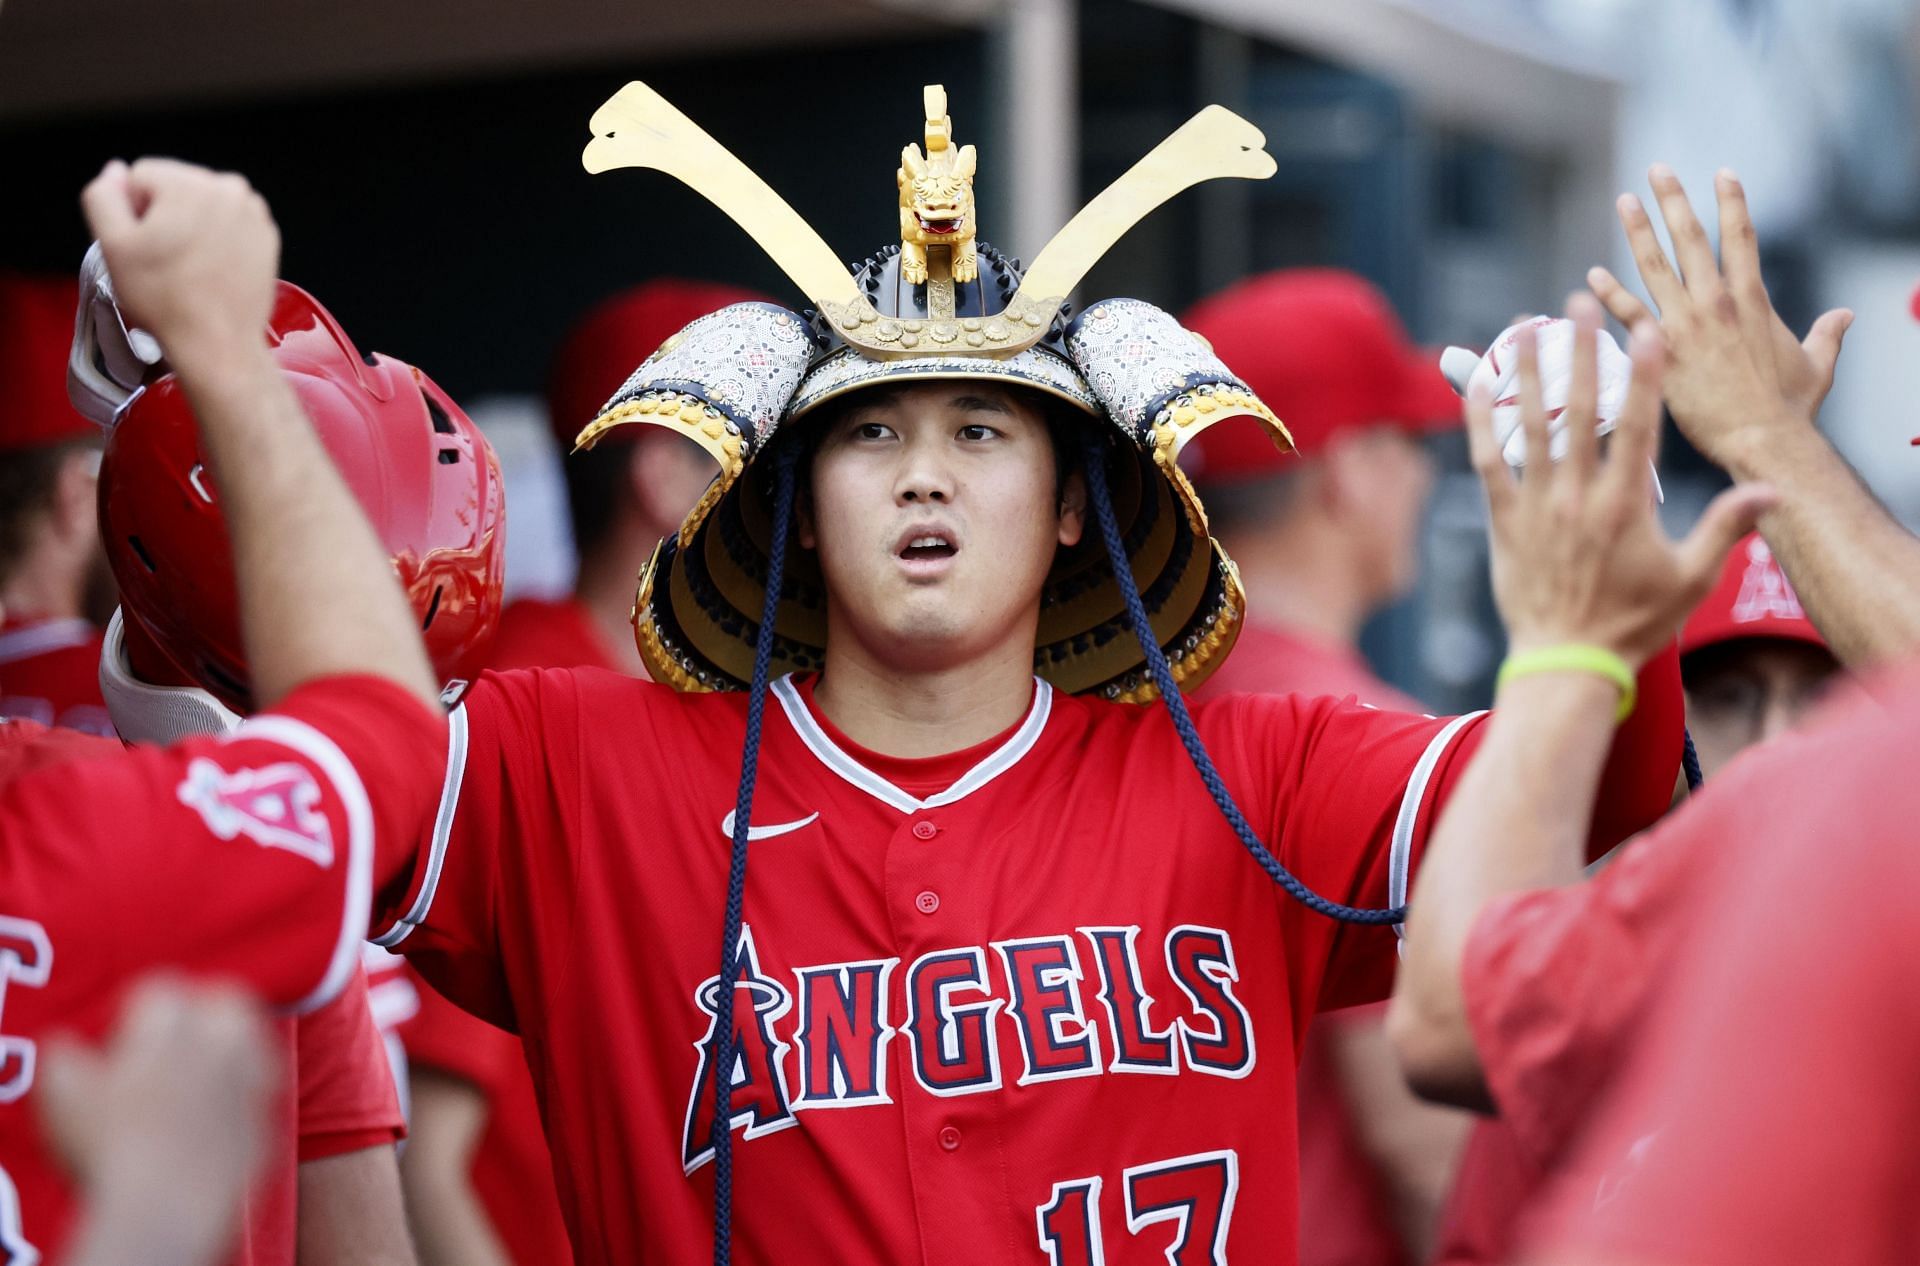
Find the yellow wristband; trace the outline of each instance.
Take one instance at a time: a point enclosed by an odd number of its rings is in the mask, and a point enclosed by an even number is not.
[[[1541,648],[1509,656],[1499,669],[1496,680],[1496,691],[1518,677],[1551,672],[1581,672],[1601,676],[1613,683],[1620,690],[1620,701],[1615,717],[1616,725],[1624,721],[1633,711],[1637,701],[1636,674],[1618,654],[1597,645],[1571,643]]]

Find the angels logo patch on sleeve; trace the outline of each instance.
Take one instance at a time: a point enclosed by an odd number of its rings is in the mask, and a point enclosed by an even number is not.
[[[320,807],[323,795],[319,782],[306,767],[290,760],[256,769],[225,770],[208,758],[195,758],[176,792],[181,803],[197,811],[210,831],[225,841],[244,835],[261,846],[293,852],[326,869],[333,865],[334,851],[330,824]]]

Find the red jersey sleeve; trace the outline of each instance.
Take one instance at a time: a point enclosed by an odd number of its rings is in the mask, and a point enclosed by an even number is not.
[[[396,1142],[406,1135],[386,1048],[371,1013],[366,974],[357,970],[338,998],[298,1019],[296,1033],[296,1073],[298,1108],[298,1160],[305,1162]]]
[[[271,1001],[309,1010],[338,994],[355,971],[377,868],[398,869],[431,809],[439,770],[416,754],[442,746],[443,721],[401,688],[364,676],[314,682],[225,736],[191,741],[168,749],[136,748],[110,759],[64,762],[14,779],[0,789],[0,887],[7,915],[38,924],[55,945],[74,938],[87,944],[82,978],[69,970],[61,995],[75,1000],[143,970],[166,966],[237,978]]]
[[[1278,858],[1313,891],[1344,904],[1366,907],[1405,905],[1434,820],[1478,745],[1485,712],[1446,719],[1389,712],[1329,699],[1287,696],[1264,701],[1240,699],[1246,736],[1269,763],[1242,776],[1267,778],[1267,803],[1281,843]],[[1618,732],[1597,795],[1592,848],[1596,855],[1658,818],[1668,804],[1679,761],[1682,705],[1675,652],[1670,648],[1644,666],[1639,678],[1642,703]],[[1391,990],[1396,938],[1382,928],[1339,924],[1307,911],[1281,894],[1291,907],[1288,917],[1306,916],[1296,939],[1309,965],[1318,946],[1326,968],[1314,991],[1322,1010],[1379,1000]]]
[[[1677,905],[1707,887],[1689,882],[1706,870],[1716,848],[1712,838],[1676,843],[1665,830],[1628,845],[1618,859],[1593,879],[1563,888],[1520,893],[1491,903],[1475,922],[1462,957],[1462,991],[1486,1083],[1518,1150],[1539,1166],[1554,1161],[1616,1065],[1634,1020],[1643,1012],[1653,979],[1683,928]]]
[[[1227,696],[1197,709],[1203,736],[1246,815],[1281,862],[1312,891],[1340,903],[1373,908],[1402,903],[1438,801],[1476,745],[1482,713],[1456,718],[1437,718],[1382,711],[1329,697],[1289,696]],[[1391,988],[1396,939],[1389,927],[1340,924],[1307,910],[1276,886],[1283,919],[1292,921],[1290,965],[1297,995],[1327,1009],[1380,1000]]]
[[[573,904],[572,873],[581,841],[567,838],[560,801],[581,795],[580,761],[582,716],[575,677],[567,670],[520,670],[484,674],[450,718],[444,781],[427,848],[408,888],[376,904],[375,943],[404,953],[434,987],[465,1010],[514,1033],[518,1024],[503,962],[501,916],[508,890],[514,907],[563,924]]]

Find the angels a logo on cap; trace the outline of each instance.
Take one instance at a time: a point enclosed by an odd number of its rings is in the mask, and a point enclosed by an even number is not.
[[[1805,619],[1805,614],[1791,586],[1764,540],[1755,537],[1748,545],[1748,562],[1739,593],[1730,612],[1736,622],[1746,623],[1767,619]]]

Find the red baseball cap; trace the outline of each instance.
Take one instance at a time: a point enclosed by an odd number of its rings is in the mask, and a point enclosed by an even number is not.
[[[578,433],[591,422],[636,368],[666,341],[692,321],[733,303],[765,301],[764,296],[730,285],[678,279],[658,279],[618,293],[595,306],[573,326],[555,356],[549,376],[548,398],[551,426],[563,452],[571,451]],[[646,428],[628,427],[607,432],[599,443],[631,437]]]
[[[1825,640],[1806,616],[1796,595],[1765,541],[1757,533],[1748,535],[1730,552],[1716,586],[1687,619],[1680,636],[1679,650],[1682,655],[1723,642],[1753,638],[1792,641],[1827,648]]]
[[[1195,305],[1183,318],[1287,425],[1301,454],[1310,457],[1341,431],[1387,424],[1424,433],[1459,427],[1461,402],[1440,372],[1436,356],[1412,344],[1384,295],[1362,277],[1342,270],[1314,268],[1275,271],[1251,278]],[[1279,470],[1287,457],[1256,427],[1227,425],[1205,429],[1187,449],[1183,464],[1197,480],[1218,483],[1250,479]]]
[[[102,436],[99,428],[76,411],[67,394],[67,368],[76,322],[79,286],[74,278],[0,273],[0,453],[15,452],[71,439]]]

